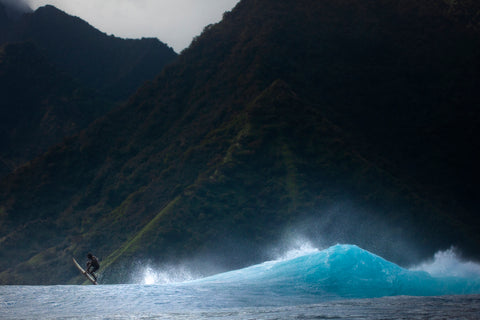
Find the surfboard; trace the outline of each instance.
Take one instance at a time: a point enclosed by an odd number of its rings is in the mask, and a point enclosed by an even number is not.
[[[76,258],[72,258],[75,265],[86,278],[95,285],[97,285],[98,284],[96,280],[89,274],[85,271],[75,259]]]

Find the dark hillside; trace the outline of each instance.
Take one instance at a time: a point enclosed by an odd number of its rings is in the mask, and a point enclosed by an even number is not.
[[[8,36],[10,26],[11,22],[6,9],[4,5],[0,2],[0,42],[2,42],[6,40]]]
[[[78,132],[89,125],[92,121],[104,114],[111,108],[112,103],[102,99],[98,93],[92,90],[87,90],[64,73],[60,72],[44,58],[37,48],[31,43],[16,43],[0,46],[0,164],[0,176],[6,174],[45,151],[52,145],[62,142],[63,138]]]
[[[4,176],[25,162],[45,151],[54,144],[62,141],[65,137],[79,132],[94,120],[103,115],[114,106],[114,102],[125,99],[147,80],[153,79],[167,63],[176,58],[174,51],[156,39],[127,40],[105,35],[80,19],[69,15],[51,6],[42,7],[34,12],[25,7],[24,2],[0,1],[0,44],[2,48],[2,61],[0,67],[2,94],[0,104],[1,113],[0,176]]]
[[[66,261],[92,250],[102,259],[103,282],[129,282],[130,261],[158,263],[215,260],[217,268],[235,268],[271,257],[266,249],[281,241],[286,231],[301,233],[319,245],[341,242],[352,242],[405,265],[420,256],[431,255],[437,250],[456,245],[469,255],[480,259],[479,219],[474,201],[476,197],[477,162],[478,100],[480,37],[473,21],[480,5],[462,0],[451,4],[441,1],[388,0],[378,1],[354,0],[308,1],[243,0],[218,24],[208,27],[156,80],[143,86],[126,104],[0,182],[0,271],[1,283],[77,283],[82,280]],[[52,274],[39,274],[44,269],[55,270]]]
[[[0,26],[4,27],[5,26],[6,26],[9,22],[7,11],[3,3],[0,2]]]
[[[18,19],[23,15],[27,13],[31,13],[32,11],[23,1],[11,0],[0,0],[0,44],[9,39],[11,30],[17,19]]]
[[[109,95],[110,98],[122,100],[134,93],[138,86],[145,81],[153,78],[160,72],[162,68],[176,57],[176,53],[165,44],[156,39],[144,39],[138,40],[118,38],[104,34],[79,18],[73,17],[49,5],[38,9],[33,13],[25,15],[17,24],[11,38],[15,40],[27,40],[32,41],[45,51],[46,56],[63,70],[71,74],[87,85]]]

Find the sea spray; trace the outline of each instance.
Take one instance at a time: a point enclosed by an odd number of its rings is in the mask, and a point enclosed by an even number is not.
[[[145,264],[147,265],[137,268],[136,270],[131,276],[131,282],[144,285],[157,285],[170,284],[181,283],[186,281],[190,281],[201,277],[201,275],[197,274],[188,268],[184,266],[172,266],[154,267],[149,264]]]
[[[305,239],[300,238],[296,238],[296,239],[292,241],[284,252],[277,254],[275,260],[282,261],[286,260],[290,260],[298,257],[314,253],[319,252],[319,249],[314,247],[311,242]]]
[[[469,261],[462,261],[453,246],[449,249],[444,251],[440,251],[435,254],[433,259],[430,260],[410,268],[410,270],[419,271],[425,271],[436,277],[449,277],[472,278],[480,278],[480,264]]]

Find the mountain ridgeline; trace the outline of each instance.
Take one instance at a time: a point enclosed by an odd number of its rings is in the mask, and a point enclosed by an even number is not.
[[[357,0],[260,0],[243,0],[217,24],[208,26],[174,62],[165,68],[155,80],[142,86],[127,102],[87,128],[0,181],[0,282],[22,284],[79,283],[83,280],[69,263],[71,256],[81,257],[91,250],[102,260],[102,283],[127,282],[132,269],[144,262],[159,264],[192,263],[196,268],[214,261],[217,270],[235,268],[270,258],[269,253],[291,234],[300,234],[318,245],[342,242],[354,243],[397,263],[406,264],[454,244],[470,257],[480,258],[478,196],[479,122],[480,39],[477,19],[480,7],[475,1]]]
[[[177,56],[173,49],[156,39],[151,38],[135,39],[123,39],[103,33],[79,18],[71,16],[52,6],[48,5],[40,8],[33,12],[25,14],[11,22],[3,42],[31,41],[36,44],[53,63],[61,70],[67,72],[90,87],[115,100],[123,100],[133,94],[142,83],[155,77],[165,65],[172,61]]]
[[[55,144],[85,128],[96,119],[104,115],[118,103],[124,100],[136,90],[142,83],[155,77],[167,63],[171,62],[176,56],[172,49],[155,39],[127,40],[105,35],[80,19],[69,15],[51,6],[42,7],[35,11],[29,10],[12,1],[4,3],[0,2],[0,91],[1,95],[0,116],[0,177],[10,173],[23,164],[39,155]]]

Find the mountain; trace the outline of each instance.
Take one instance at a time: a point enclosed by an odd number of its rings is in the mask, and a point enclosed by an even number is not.
[[[12,27],[15,23],[18,18],[27,13],[31,13],[32,11],[27,4],[22,1],[12,0],[0,0],[0,43],[2,43],[8,39]]]
[[[52,6],[48,5],[38,8],[35,12],[23,15],[13,27],[9,37],[9,41],[31,41],[44,51],[46,56],[62,70],[67,72],[88,86],[102,92],[114,100],[122,100],[133,94],[140,84],[155,77],[165,65],[175,59],[176,55],[172,48],[156,39],[123,39],[106,35],[79,18],[71,16]]]
[[[33,44],[27,43],[6,44],[0,47],[0,94],[1,98],[0,119],[0,176],[11,172],[16,168],[39,155],[53,145],[62,142],[63,138],[75,134],[112,108],[112,103],[104,98],[97,92],[84,88],[67,74],[59,71],[51,64],[47,60]]]
[[[0,143],[0,176],[4,176],[19,166],[44,152],[51,146],[62,141],[65,137],[75,134],[114,107],[115,103],[125,99],[144,82],[154,78],[166,64],[176,58],[174,51],[156,39],[127,40],[109,36],[97,30],[79,18],[73,17],[51,6],[42,7],[34,12],[26,7],[23,2],[3,0],[0,4],[0,43],[1,49],[0,74],[1,96],[0,107],[2,136]]]
[[[0,17],[4,18],[6,17],[10,20],[14,20],[21,16],[21,15],[32,12],[32,10],[26,2],[22,0],[0,0]]]
[[[243,0],[217,24],[206,27],[185,51],[153,81],[144,85],[126,103],[75,136],[0,181],[0,271],[0,283],[77,283],[84,281],[70,264],[71,256],[81,257],[91,250],[101,259],[103,283],[126,282],[141,263],[190,265],[205,273],[235,268],[266,260],[293,237],[306,237],[319,247],[340,242],[357,244],[396,263],[407,264],[454,244],[470,257],[480,258],[479,218],[476,207],[478,170],[478,100],[480,38],[475,18],[480,6],[471,0],[454,2],[401,0],[368,1],[364,0],[299,1]]]
[[[9,15],[5,6],[0,2],[0,42],[3,42],[8,36],[9,29],[11,23]]]

